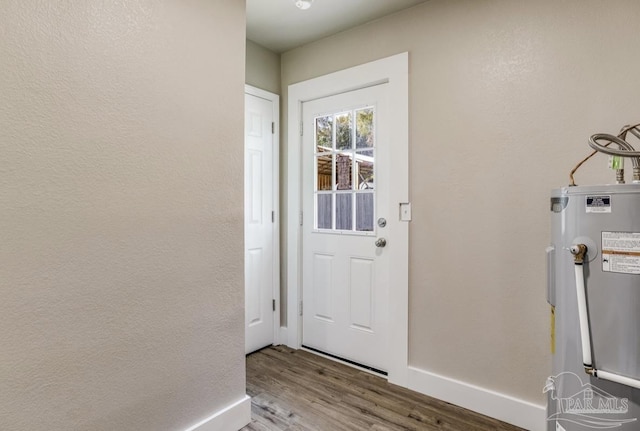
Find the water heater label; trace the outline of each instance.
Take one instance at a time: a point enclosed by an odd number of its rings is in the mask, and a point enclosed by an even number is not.
[[[611,272],[631,274],[640,274],[640,233],[624,232],[602,232],[602,270],[605,272]]]
[[[611,196],[607,195],[603,196],[602,195],[598,196],[586,196],[586,213],[611,213]]]

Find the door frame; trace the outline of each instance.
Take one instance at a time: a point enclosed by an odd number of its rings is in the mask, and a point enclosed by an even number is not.
[[[280,107],[280,96],[247,84],[245,84],[245,94],[268,100],[272,103],[274,126],[272,136],[273,140],[272,153],[272,167],[273,173],[272,178],[273,196],[273,200],[272,204],[274,213],[273,232],[273,262],[272,277],[273,289],[272,296],[275,301],[274,322],[272,342],[273,345],[281,344],[284,340],[280,340],[280,327],[281,323],[280,314],[280,240],[280,212],[279,189],[280,180],[279,159]],[[246,159],[246,143],[243,153]]]
[[[287,272],[287,346],[298,350],[302,343],[302,260],[302,210],[301,179],[302,107],[304,102],[384,83],[388,85],[390,109],[389,123],[394,137],[392,156],[398,159],[396,163],[408,174],[390,177],[392,194],[401,203],[409,203],[408,171],[408,52],[396,55],[291,85],[288,88],[287,175],[287,250],[286,254]],[[392,238],[399,250],[390,260],[390,279],[394,281],[394,294],[389,297],[389,344],[390,352],[388,378],[391,383],[407,387],[408,380],[408,223],[402,222]],[[312,215],[306,215],[306,222],[311,219]]]

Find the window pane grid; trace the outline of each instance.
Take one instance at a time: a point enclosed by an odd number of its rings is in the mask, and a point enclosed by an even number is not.
[[[315,184],[314,189],[315,217],[315,228],[324,231],[351,232],[374,232],[375,189],[374,185],[375,169],[374,114],[373,106],[346,111],[342,111],[315,118]]]

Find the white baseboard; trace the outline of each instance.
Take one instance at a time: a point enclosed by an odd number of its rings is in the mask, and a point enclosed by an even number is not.
[[[184,431],[235,431],[239,430],[251,422],[251,404],[250,397],[246,395],[242,399],[218,411],[211,416],[203,420],[197,424]]]
[[[541,406],[503,394],[416,368],[409,366],[409,389],[416,391],[502,421],[532,431],[546,431],[546,408]]]
[[[282,344],[287,345],[288,343],[288,334],[287,327],[280,327],[279,335],[279,339],[277,340],[277,344]]]

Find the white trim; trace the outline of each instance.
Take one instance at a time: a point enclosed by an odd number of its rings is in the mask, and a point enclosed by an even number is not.
[[[288,334],[287,327],[283,327],[281,326],[279,330],[279,340],[278,344],[286,344],[288,340]]]
[[[272,164],[273,174],[273,211],[275,211],[275,219],[273,233],[273,297],[276,301],[276,305],[274,313],[273,344],[277,345],[287,340],[280,338],[280,232],[280,215],[279,182],[280,175],[279,168],[279,145],[280,123],[280,96],[276,94],[245,84],[245,93],[271,101],[273,107],[272,116],[274,124]]]
[[[186,429],[185,431],[226,431],[239,430],[251,422],[251,400],[249,396],[245,395],[242,399],[218,411],[209,417]]]
[[[532,431],[545,431],[547,426],[545,406],[535,404],[497,392],[416,368],[408,367],[409,382],[408,388],[443,401],[448,402],[519,427]]]
[[[301,346],[302,324],[299,314],[301,291],[301,231],[299,223],[300,212],[302,205],[300,183],[301,140],[300,129],[303,102],[383,83],[388,83],[391,118],[389,123],[394,126],[394,142],[399,144],[391,154],[403,162],[404,172],[408,172],[408,52],[382,59],[289,86],[288,96],[287,185],[288,207],[287,244],[288,340],[286,345],[297,350]],[[389,381],[400,386],[407,386],[408,346],[408,223],[399,223],[396,231],[390,232],[401,251],[390,263],[391,270],[390,279],[394,281],[394,290],[389,299],[389,316],[390,326],[389,349],[394,354],[390,356]],[[409,202],[408,177],[392,176],[391,187],[399,202]]]

